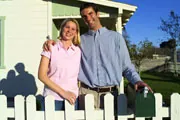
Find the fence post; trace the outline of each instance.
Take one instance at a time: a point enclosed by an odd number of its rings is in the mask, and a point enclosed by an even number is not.
[[[173,93],[171,96],[171,106],[170,111],[171,109],[170,115],[171,113],[170,117],[171,115],[171,120],[179,120],[180,118],[180,102],[179,104],[180,100],[180,95],[177,93]]]
[[[23,96],[22,95],[19,95],[15,96],[14,102],[15,106],[14,104],[15,108],[14,107],[15,110],[15,119],[18,120],[25,120],[25,101]]]

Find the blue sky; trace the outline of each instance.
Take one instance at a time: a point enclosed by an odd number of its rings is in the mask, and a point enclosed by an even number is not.
[[[161,18],[164,18],[162,19],[167,20],[170,12],[172,9],[176,14],[180,15],[180,0],[114,0],[112,1],[116,1],[133,5],[137,6],[138,8],[136,12],[134,14],[130,19],[126,26],[127,33],[129,34],[131,43],[136,44],[140,41],[143,40],[147,39],[146,38],[150,41],[154,43],[152,44],[159,47],[159,44],[163,41],[161,40],[167,38],[166,34],[157,28],[160,26],[161,22]]]

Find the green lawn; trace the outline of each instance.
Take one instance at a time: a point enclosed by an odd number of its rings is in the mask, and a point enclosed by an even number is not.
[[[143,81],[144,81],[152,88],[155,93],[161,93],[163,96],[163,100],[165,103],[165,104],[169,106],[170,102],[170,97],[172,93],[180,93],[180,77],[174,77],[172,73],[165,73],[149,72],[143,72],[142,74],[141,72],[141,77]]]

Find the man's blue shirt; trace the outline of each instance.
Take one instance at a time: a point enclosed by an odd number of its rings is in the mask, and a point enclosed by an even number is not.
[[[130,59],[128,50],[125,41],[120,33],[106,29],[105,27],[102,28],[96,31],[92,31],[90,30],[86,33],[82,35],[81,36],[81,45],[82,55],[79,74],[78,79],[82,82],[91,87],[109,86],[120,85],[120,82],[122,78],[122,76],[126,77],[130,82],[134,84],[136,82],[141,80],[138,74],[135,69],[133,64],[132,64]]]

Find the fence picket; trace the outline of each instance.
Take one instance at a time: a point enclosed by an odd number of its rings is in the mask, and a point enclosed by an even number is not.
[[[36,108],[36,100],[35,96],[31,95],[29,95],[26,99],[26,110],[27,114],[26,112],[27,120],[44,120],[44,112],[42,111],[37,111]]]
[[[75,120],[74,115],[74,105],[69,104],[68,101],[65,101],[65,116],[66,120]]]
[[[85,120],[103,120],[103,111],[101,110],[95,110],[94,107],[94,96],[91,94],[87,94],[85,97]]]
[[[55,111],[54,98],[53,96],[48,96],[46,97],[45,98],[45,112],[44,110],[45,118],[47,120],[54,120],[55,118]],[[64,113],[61,119],[64,120]]]
[[[46,120],[65,120],[64,111],[58,110],[60,111],[55,111],[55,108],[54,97],[49,95],[50,96],[45,97],[45,107],[44,116]]]
[[[104,98],[104,113],[105,119],[103,120],[114,120],[114,98],[112,94],[109,93],[105,95]]]
[[[15,96],[14,103],[15,101],[15,106],[14,104],[15,108],[14,107],[15,110],[15,116],[16,120],[25,120],[25,106],[24,97],[20,95],[16,95],[18,96]]]
[[[155,115],[157,116],[153,117],[153,120],[162,120],[162,114],[161,116],[162,106],[162,95],[158,93],[156,93],[154,94],[155,98],[155,106],[156,104],[155,112],[156,110]]]
[[[84,111],[82,110],[75,110],[74,105],[72,105],[67,101],[65,101],[65,116],[66,120],[80,120],[84,119]]]
[[[94,109],[94,96],[90,94],[89,94],[85,96],[85,110],[74,110],[74,106],[70,105],[68,101],[65,101],[65,111],[55,111],[54,98],[51,96],[47,96],[45,99],[45,111],[37,111],[36,108],[36,99],[34,95],[29,95],[25,100],[23,96],[19,95],[16,96],[14,100],[15,105],[13,109],[13,107],[8,107],[7,104],[7,97],[4,95],[0,95],[0,120],[6,120],[9,118],[15,118],[15,120],[53,120],[51,119],[58,120],[113,120],[114,118],[114,97],[110,94],[106,94],[104,97],[104,110],[102,109],[100,110]],[[155,93],[156,114],[157,115],[151,119],[154,120],[161,120],[165,117],[169,117],[173,120],[179,120],[180,116],[180,105],[179,103],[180,99],[180,95],[177,93],[173,93],[171,96],[171,103],[170,107],[166,107],[162,106],[162,95],[159,93]],[[131,114],[128,109],[128,113],[127,111],[126,114],[120,115],[118,115],[118,120],[128,120],[128,118],[134,118],[134,114],[131,110]],[[136,117],[135,120],[145,120],[145,117]],[[122,101],[121,105],[125,104],[127,102],[122,102],[124,99],[123,97]]]
[[[170,115],[171,113],[170,117],[171,115],[171,120],[179,120],[180,118],[180,102],[179,104],[180,100],[180,95],[177,93],[173,93],[171,96],[171,105],[170,110],[171,108],[171,112]]]
[[[7,99],[5,95],[0,95],[0,109],[1,107],[0,112],[0,120],[7,120],[8,115],[7,114]]]

